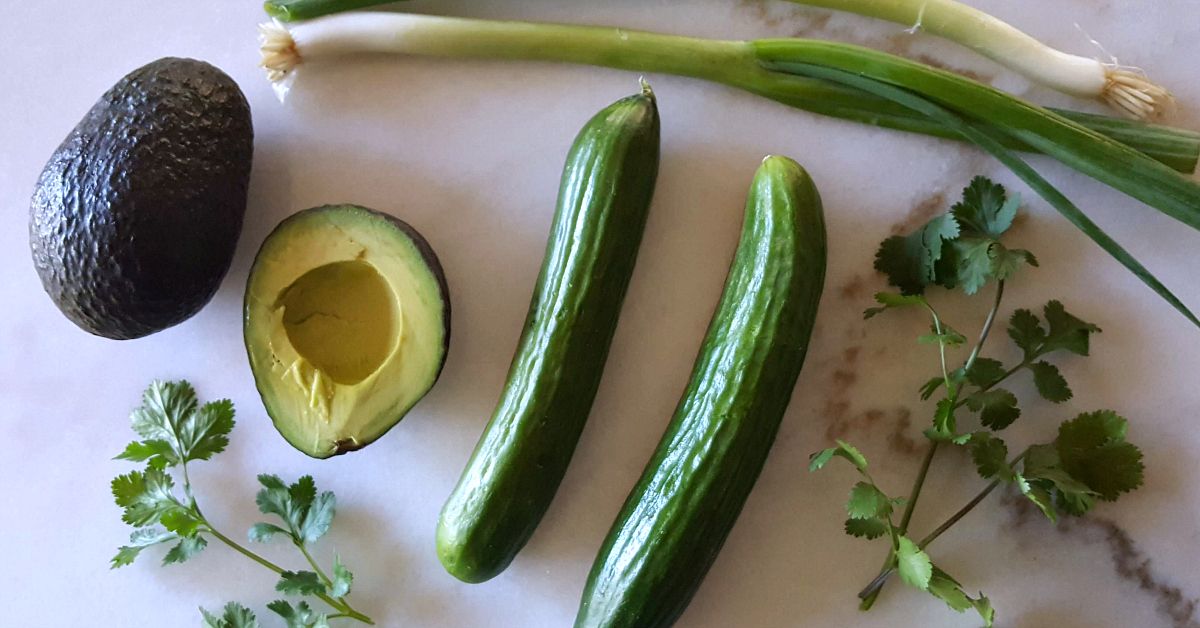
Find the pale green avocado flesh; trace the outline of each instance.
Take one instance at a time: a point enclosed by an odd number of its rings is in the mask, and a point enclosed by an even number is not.
[[[281,223],[262,245],[250,273],[245,300],[244,333],[250,364],[263,402],[277,429],[293,446],[312,457],[323,458],[365,447],[395,425],[434,384],[444,363],[449,337],[449,297],[442,269],[428,243],[411,226],[393,217],[356,206],[323,206],[298,213]]]

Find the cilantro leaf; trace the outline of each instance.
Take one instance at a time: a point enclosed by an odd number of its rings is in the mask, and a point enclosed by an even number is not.
[[[1057,367],[1045,361],[1039,361],[1028,366],[1033,373],[1035,386],[1042,397],[1054,403],[1062,403],[1072,398],[1073,394]]]
[[[1097,326],[1083,321],[1066,312],[1060,301],[1052,300],[1044,306],[1043,313],[1049,326],[1049,331],[1044,328],[1038,318],[1031,311],[1022,309],[1015,312],[1010,321],[1009,335],[1023,351],[1027,362],[1054,351],[1064,350],[1084,356],[1088,355],[1090,335],[1102,331]]]
[[[1098,447],[1110,441],[1120,441],[1125,439],[1128,429],[1128,421],[1112,411],[1099,411],[1090,413],[1083,413],[1071,420],[1065,421],[1060,425],[1056,446],[1061,457],[1065,453],[1069,458],[1076,450],[1081,451]]]
[[[1060,490],[1055,492],[1055,503],[1056,507],[1068,514],[1075,516],[1083,516],[1095,506],[1095,499],[1092,493],[1070,492]]]
[[[980,592],[979,597],[974,600],[974,606],[981,618],[985,623],[984,628],[991,628],[994,624],[994,610],[990,603],[990,600]]]
[[[833,457],[838,450],[838,448],[826,448],[826,449],[816,452],[810,456],[809,472],[814,472],[824,467]]]
[[[1093,324],[1085,322],[1066,312],[1060,301],[1052,300],[1044,306],[1044,315],[1049,326],[1049,331],[1042,349],[1043,353],[1062,349],[1084,356],[1088,356],[1090,334],[1101,332],[1100,328]]]
[[[952,206],[951,211],[962,227],[963,231],[976,233],[997,241],[1003,233],[1011,226],[1020,205],[1020,195],[1015,193],[1011,199],[1007,199],[1004,187],[981,175],[973,178],[963,192],[963,200]]]
[[[130,545],[120,547],[117,555],[111,559],[111,570],[133,563],[142,550],[153,545],[167,542],[179,538],[176,534],[154,528],[141,528],[134,531],[130,537]]]
[[[131,427],[146,441],[132,444],[117,458],[139,461],[148,460],[152,466],[161,468],[196,460],[206,460],[225,449],[228,443],[227,436],[234,426],[232,403],[228,400],[213,402],[199,408],[194,389],[186,381],[174,382],[154,381],[144,393],[142,403],[131,415]]]
[[[971,295],[976,293],[992,276],[992,265],[993,261],[990,252],[995,241],[989,239],[968,237],[963,237],[952,242],[957,280],[966,294]]]
[[[307,603],[301,600],[294,609],[286,600],[276,600],[267,605],[268,609],[281,616],[285,621],[288,628],[324,628],[328,626],[326,615],[313,612]]]
[[[268,489],[278,489],[287,490],[287,485],[278,476],[270,474],[261,474],[256,477],[262,485]],[[265,512],[264,512],[264,514],[270,514]]]
[[[221,453],[228,445],[228,435],[235,425],[233,404],[230,400],[225,399],[205,404],[185,421],[177,426],[180,451],[184,461],[207,460],[217,453]]]
[[[887,518],[891,516],[893,508],[892,501],[873,484],[860,480],[851,491],[846,506],[847,512],[851,518],[859,519],[878,518]]]
[[[131,442],[122,453],[114,458],[119,459],[140,462],[149,460],[152,464],[161,460],[164,464],[173,454],[170,444],[163,440],[153,439],[139,442]]]
[[[928,305],[923,296],[919,294],[907,295],[884,292],[875,293],[875,300],[882,306],[870,308],[864,311],[864,320],[869,319],[878,314],[892,308],[919,305]]]
[[[921,400],[924,401],[928,400],[941,386],[945,384],[945,378],[939,375],[930,379],[929,381],[922,385],[919,391]]]
[[[925,286],[937,284],[953,287],[952,278],[938,277],[950,273],[938,273],[938,263],[942,258],[944,241],[956,238],[959,234],[959,225],[952,215],[944,214],[935,217],[909,236],[893,236],[883,241],[876,255],[874,267],[888,276],[889,284],[899,288],[904,295],[915,295],[923,293]]]
[[[168,531],[175,533],[182,537],[189,537],[195,535],[203,521],[195,516],[190,510],[181,508],[165,512],[161,518],[161,522]]]
[[[810,473],[821,468],[830,460],[835,456],[841,457],[851,462],[860,472],[866,470],[867,466],[867,462],[865,458],[856,448],[841,440],[837,440],[838,447],[825,449],[812,455],[810,465]]]
[[[974,294],[991,279],[1003,280],[1013,276],[1025,263],[1037,267],[1037,260],[1030,252],[1020,249],[1009,249],[999,242],[999,238],[1011,225],[1020,204],[1019,194],[1007,201],[1004,188],[983,177],[976,177],[963,192],[963,200],[952,207],[951,213],[960,225],[960,236],[952,244],[952,257],[957,280],[966,294]]]
[[[198,608],[202,615],[202,628],[222,628],[224,624],[221,619],[213,615],[203,607]]]
[[[1029,447],[1023,460],[1023,466],[1026,473],[1030,477],[1041,477],[1041,472],[1048,469],[1058,468],[1060,465],[1060,460],[1057,449],[1055,444],[1037,444]]]
[[[353,581],[353,574],[347,570],[341,561],[340,556],[335,553],[333,568],[333,579],[330,594],[336,598],[342,598],[349,594]]]
[[[873,484],[869,482],[859,482],[851,489],[846,505],[847,512],[851,518],[888,518],[893,513],[893,503],[891,499]]]
[[[1008,453],[1007,447],[1003,440],[991,436],[985,432],[981,432],[972,436],[971,449],[972,458],[981,477],[987,479],[997,476],[1005,479],[1011,477],[1012,471],[1007,461]]]
[[[922,590],[927,590],[932,576],[932,564],[928,556],[923,550],[919,549],[915,543],[906,537],[901,536],[897,538],[898,544],[895,551],[897,563],[897,568],[900,576],[905,583]]]
[[[122,520],[136,526],[150,526],[156,523],[162,527],[142,527],[132,532],[129,544],[121,547],[111,561],[112,569],[133,563],[147,546],[175,542],[163,557],[163,565],[185,562],[208,546],[204,531],[226,540],[201,514],[188,479],[186,462],[208,459],[228,447],[228,436],[235,423],[232,403],[226,400],[199,405],[189,383],[156,381],[143,393],[142,404],[131,413],[131,426],[144,440],[129,444],[116,458],[148,464],[146,469],[119,476],[110,483],[115,503],[123,509]],[[281,516],[287,527],[261,522],[248,530],[250,540],[264,541],[280,533],[289,537],[308,556],[303,546],[327,534],[337,507],[333,492],[318,493],[312,476],[305,476],[289,486],[274,475],[260,475],[259,480],[263,487],[255,497],[261,512]],[[313,571],[282,572],[276,588],[286,594],[321,595],[329,588],[341,601],[339,616],[350,615],[372,622],[353,611],[343,598],[351,589],[354,577],[335,554],[332,581]],[[219,617],[201,608],[203,625],[210,628],[260,628],[254,614],[238,603],[228,603]],[[304,601],[294,608],[283,600],[270,606],[284,617],[289,627],[329,628],[327,615],[314,613]],[[182,465],[182,501],[174,492],[175,480],[167,470],[172,465]],[[235,547],[268,567],[272,566],[246,549]]]
[[[299,529],[301,539],[308,544],[314,542],[323,536],[328,532],[336,511],[336,500],[334,493],[326,491],[319,494],[311,501],[311,505],[307,507],[304,518]]]
[[[1024,496],[1034,503],[1053,522],[1057,522],[1057,515],[1054,509],[1053,501],[1049,493],[1044,487],[1032,484],[1021,473],[1014,473],[1014,481]]]
[[[936,406],[933,426],[925,431],[926,436],[932,440],[937,441],[944,442],[953,440],[956,435],[956,420],[954,414],[954,402],[948,398],[944,398],[939,400]]]
[[[174,510],[182,510],[183,506],[176,499],[171,489],[175,483],[165,471],[151,467],[144,472],[133,472],[115,478],[110,485],[117,505],[125,509],[122,518],[126,523],[136,526],[145,526],[159,522],[164,514]]]
[[[1055,488],[1061,492],[1076,494],[1094,494],[1094,492],[1085,484],[1076,479],[1063,469],[1059,468],[1049,468],[1036,471],[1032,471],[1026,470],[1025,476],[1030,479],[1035,480],[1045,480],[1050,482]]]
[[[1085,484],[1074,478],[1066,471],[1057,467],[1051,467],[1034,470],[1026,469],[1026,476],[1033,479],[1031,483],[1043,484],[1046,489],[1053,488],[1055,492],[1055,504],[1062,511],[1079,517],[1084,514],[1094,506],[1096,492]]]
[[[963,592],[959,583],[934,564],[928,588],[928,592],[945,602],[949,608],[961,613],[971,609],[976,610],[985,622],[985,628],[989,628],[993,625],[994,613],[990,605],[990,601],[981,593],[979,598],[973,599]]]
[[[302,477],[288,488],[289,495],[294,505],[298,510],[305,511],[310,507],[316,496],[316,489],[314,480],[311,476],[307,475]]]
[[[143,394],[142,405],[134,410],[131,415],[131,428],[146,440],[161,440],[167,442],[178,452],[176,433],[172,426],[180,424],[192,413],[196,410],[198,403],[194,389],[187,381],[167,382],[155,380]]]
[[[863,519],[857,518],[850,518],[845,521],[844,528],[846,533],[851,536],[869,539],[874,539],[882,536],[887,533],[887,528],[885,523],[882,519],[874,518]]]
[[[989,272],[992,277],[999,280],[1005,280],[1011,277],[1025,265],[1036,267],[1040,266],[1037,259],[1030,251],[1023,249],[1009,249],[999,242],[995,242],[988,250],[990,265]]]
[[[279,581],[276,585],[276,590],[288,595],[317,595],[326,593],[326,587],[317,574],[310,571],[301,571],[297,572],[283,571]]]
[[[918,338],[919,343],[935,344],[942,343],[949,347],[959,346],[963,344],[967,341],[966,337],[952,328],[947,324],[943,322],[940,326],[940,331],[937,323],[931,324],[931,333],[923,335]]]
[[[1037,316],[1027,309],[1018,309],[1011,315],[1008,334],[1017,345],[1023,350],[1026,361],[1034,359],[1038,354],[1046,338],[1046,332]]]
[[[1112,411],[1100,411],[1091,413],[1085,413],[1061,425],[1056,443],[1063,470],[1093,491],[1100,500],[1115,501],[1121,493],[1134,490],[1143,483],[1144,468],[1141,450],[1124,440],[1127,430],[1127,421]]]
[[[336,498],[332,492],[317,493],[314,480],[311,476],[304,476],[290,486],[286,486],[276,475],[259,475],[259,481],[265,487],[256,494],[256,503],[262,513],[278,515],[287,525],[286,533],[301,544],[314,542],[328,531],[336,510]],[[251,528],[249,534],[257,540],[264,540],[274,534],[286,531],[281,528],[268,524],[260,524]]]
[[[971,411],[980,412],[980,420],[984,426],[996,431],[1002,430],[1012,424],[1020,415],[1020,411],[1017,407],[1017,397],[1011,392],[1001,388],[995,388],[990,390],[977,392],[966,398],[965,403]]]
[[[934,564],[927,591],[944,602],[952,609],[960,613],[974,607],[972,600],[963,592],[959,583]]]
[[[274,514],[284,520],[294,537],[299,538],[297,531],[301,523],[304,514],[299,504],[294,501],[292,492],[277,476],[264,474],[258,476],[260,483],[265,487],[256,493],[256,503],[263,514]],[[296,493],[303,497],[303,490],[296,483]]]
[[[204,549],[207,545],[207,540],[197,534],[190,537],[182,538],[179,543],[170,549],[164,557],[163,562],[164,566],[168,564],[184,562]]]
[[[261,628],[255,616],[250,610],[235,602],[230,602],[224,608],[224,615],[220,618],[214,616],[201,606],[200,610],[203,618],[202,628]]]
[[[966,379],[972,384],[981,388],[989,386],[1002,379],[1006,373],[1006,370],[1001,362],[994,359],[979,357],[972,364],[970,370],[966,372]]]
[[[941,386],[946,384],[946,378],[940,375],[932,378],[919,389],[920,395],[922,400],[928,400]],[[948,373],[952,392],[957,390],[967,379],[964,369],[960,367]]]
[[[277,534],[282,534],[291,538],[290,532],[278,526],[268,523],[256,523],[248,530],[248,540],[256,542],[266,542]]]

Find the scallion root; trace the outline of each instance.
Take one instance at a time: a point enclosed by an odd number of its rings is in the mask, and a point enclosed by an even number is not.
[[[1115,66],[1108,66],[1106,74],[1106,83],[1099,98],[1112,108],[1130,118],[1140,120],[1153,119],[1173,106],[1175,100],[1167,90],[1151,81],[1139,70]]]
[[[273,83],[278,83],[284,80],[301,62],[301,58],[296,49],[295,42],[290,32],[278,20],[259,25],[259,34],[261,58],[259,65],[266,69],[268,77]]]

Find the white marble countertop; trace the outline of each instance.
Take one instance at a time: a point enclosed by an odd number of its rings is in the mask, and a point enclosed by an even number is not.
[[[314,475],[320,488],[337,491],[340,508],[332,533],[315,548],[323,561],[338,551],[356,575],[355,605],[387,626],[524,628],[570,625],[588,569],[613,516],[647,460],[682,390],[736,243],[746,187],[763,154],[787,154],[809,168],[824,197],[830,240],[829,276],[813,348],[766,469],[720,557],[679,625],[684,628],[748,627],[978,625],[924,594],[892,584],[869,614],[857,611],[854,593],[874,575],[884,548],[842,534],[841,502],[855,478],[847,467],[809,475],[806,458],[837,436],[854,441],[872,459],[884,488],[902,494],[916,470],[921,428],[932,410],[914,392],[936,367],[930,349],[911,342],[926,323],[916,313],[863,322],[859,313],[883,282],[870,268],[875,245],[893,229],[940,208],[974,175],[987,174],[1025,193],[1028,212],[1012,239],[1037,254],[1042,266],[1012,281],[1005,313],[1060,297],[1072,312],[1103,327],[1090,358],[1057,358],[1077,395],[1061,408],[1035,399],[1028,381],[1015,386],[1026,413],[1008,436],[1013,445],[1049,437],[1059,421],[1082,411],[1110,407],[1131,419],[1130,439],[1146,451],[1146,486],[1082,520],[1054,526],[1012,498],[992,498],[931,548],[934,558],[972,591],[984,590],[997,606],[999,627],[1200,627],[1200,488],[1200,387],[1196,386],[1200,333],[989,158],[966,146],[820,118],[713,84],[651,74],[663,114],[661,175],[638,266],[592,416],[557,498],[528,547],[502,576],[482,585],[464,585],[443,572],[432,548],[436,516],[492,411],[517,339],[540,261],[565,151],[582,123],[601,107],[636,90],[636,74],[563,65],[379,59],[316,70],[300,78],[286,107],[277,102],[256,64],[257,0],[87,2],[10,2],[0,23],[0,87],[0,270],[0,504],[0,590],[6,626],[198,626],[198,607],[238,600],[257,610],[267,627],[281,625],[264,611],[275,580],[259,566],[215,544],[190,563],[160,568],[156,549],[132,566],[110,572],[107,561],[129,533],[109,495],[109,479],[134,467],[111,459],[132,437],[126,417],[151,378],[188,378],[204,399],[231,397],[239,417],[229,452],[194,468],[193,479],[208,516],[233,535],[256,521],[254,474]],[[233,267],[212,304],[186,323],[141,340],[119,343],[86,335],[60,315],[43,292],[30,262],[26,226],[29,195],[46,158],[99,95],[126,72],[160,56],[194,56],[216,64],[238,80],[254,107],[256,150],[249,213]],[[393,213],[415,224],[435,246],[449,275],[455,319],[449,360],[439,385],[395,430],[362,452],[322,462],[305,458],[276,435],[257,397],[242,343],[239,305],[250,261],[266,233],[287,214],[326,202],[353,202]],[[727,38],[801,34],[859,42],[965,71],[1043,103],[1086,107],[1038,89],[950,44],[857,17],[752,0],[559,2],[550,0],[414,0],[408,9],[456,15],[587,22]],[[1200,21],[1192,0],[974,0],[977,4],[1062,49],[1093,52],[1075,23],[1127,63],[1140,65],[1175,92],[1181,105],[1172,122],[1200,129]],[[1200,234],[1046,159],[1034,159],[1040,169],[1195,308],[1200,308]],[[943,455],[937,461],[913,529],[932,527],[982,486],[964,455]],[[976,330],[988,300],[938,295],[945,312]],[[261,552],[298,569],[288,548],[271,544]],[[1011,358],[1005,339],[992,347]]]

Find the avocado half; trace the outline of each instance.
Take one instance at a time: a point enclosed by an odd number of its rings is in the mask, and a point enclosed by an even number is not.
[[[244,303],[244,337],[252,371],[265,406],[280,434],[297,449],[314,458],[326,458],[365,447],[388,431],[431,389],[443,368],[449,345],[451,312],[447,282],[437,256],[426,240],[410,224],[389,215],[354,205],[330,205],[304,210],[284,220],[264,241],[251,268]]]

